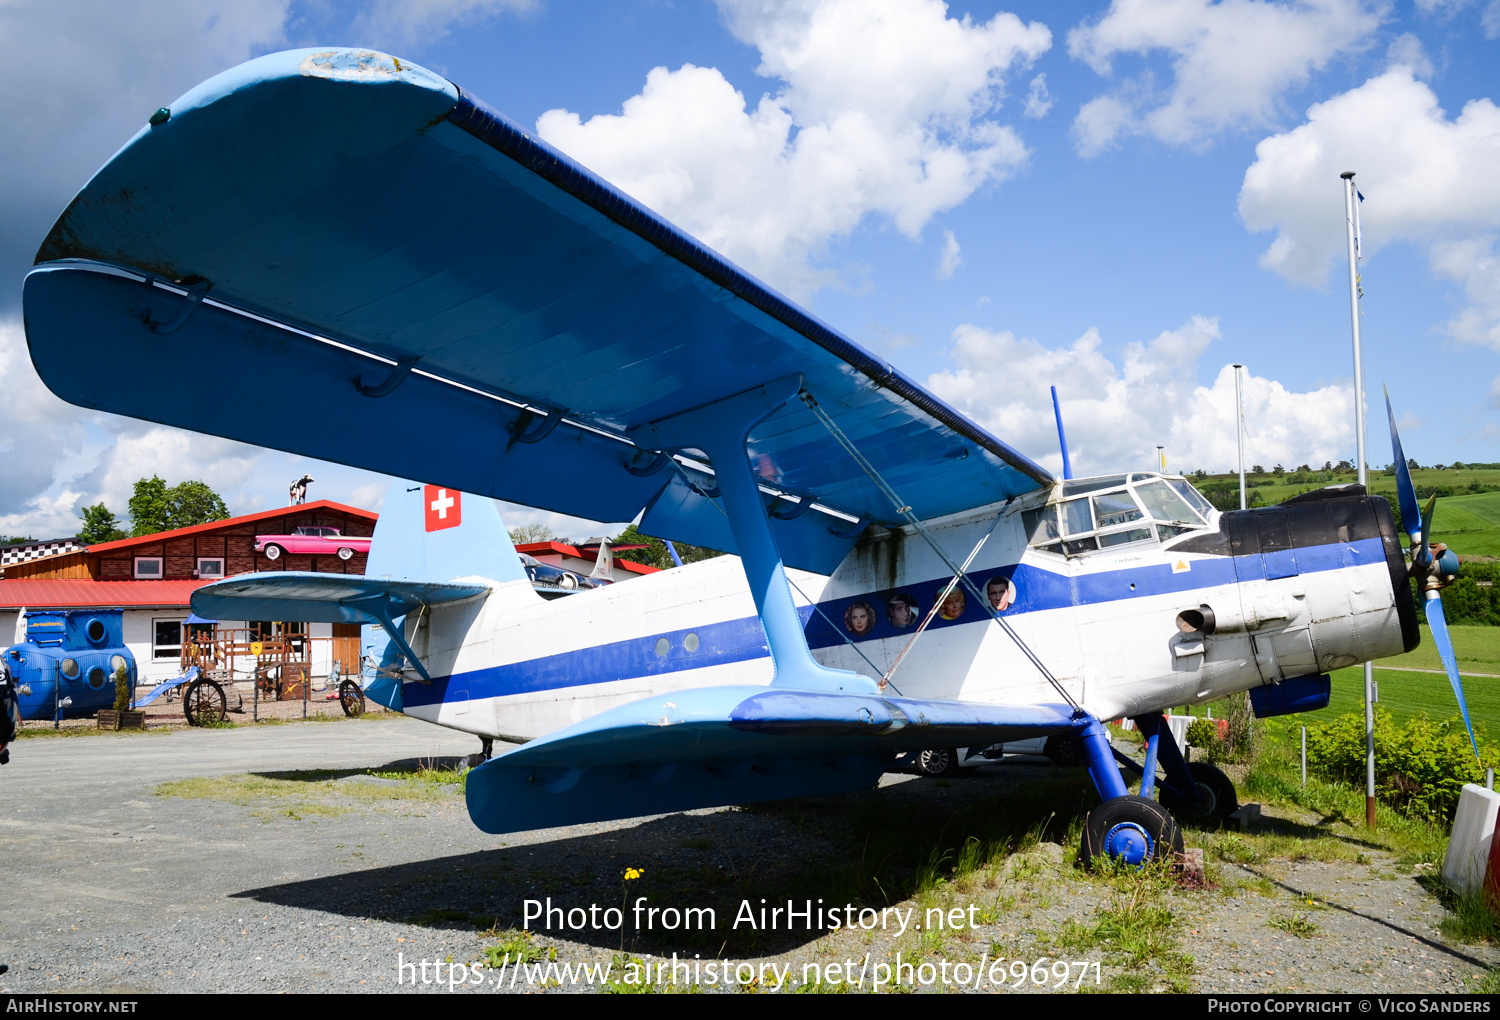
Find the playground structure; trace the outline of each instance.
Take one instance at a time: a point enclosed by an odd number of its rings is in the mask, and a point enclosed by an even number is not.
[[[252,682],[252,714],[258,721],[260,701],[308,701],[315,678],[326,675],[330,683],[338,684],[340,704],[347,715],[360,715],[365,707],[362,689],[357,679],[360,672],[360,638],[352,636],[310,637],[304,623],[280,622],[227,628],[211,621],[188,621],[180,659],[181,673],[175,684],[181,692],[186,718],[194,726],[223,720],[228,710],[242,711],[244,699],[237,685]]]

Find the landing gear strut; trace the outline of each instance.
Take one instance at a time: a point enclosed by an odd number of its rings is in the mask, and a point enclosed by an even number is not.
[[[1163,716],[1157,714],[1135,718],[1136,726],[1147,739],[1144,767],[1111,747],[1101,722],[1092,718],[1076,734],[1103,802],[1085,821],[1080,858],[1086,866],[1096,858],[1116,859],[1136,868],[1150,860],[1167,859],[1183,853],[1183,838],[1172,813],[1200,824],[1217,824],[1238,808],[1234,785],[1220,770],[1206,763],[1186,763]],[[1120,775],[1119,764],[1142,776],[1140,795],[1130,795]],[[1158,760],[1167,776],[1158,784],[1156,776]],[[1160,785],[1160,803],[1151,799],[1151,793]]]

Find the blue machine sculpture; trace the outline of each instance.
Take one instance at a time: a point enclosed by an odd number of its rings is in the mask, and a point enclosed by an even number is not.
[[[26,642],[8,647],[3,658],[18,686],[21,717],[26,720],[37,720],[88,717],[113,706],[115,699],[115,673],[124,665],[133,691],[137,676],[137,667],[133,655],[123,642],[123,609],[72,609],[34,610],[26,614]]]

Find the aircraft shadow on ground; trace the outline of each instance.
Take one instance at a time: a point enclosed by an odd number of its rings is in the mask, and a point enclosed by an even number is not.
[[[784,913],[776,930],[761,927],[760,905],[805,908],[886,907],[909,896],[923,868],[950,869],[968,839],[1015,844],[1045,826],[1045,838],[1060,839],[1074,810],[1087,811],[1093,794],[1086,772],[1020,764],[950,781],[919,779],[853,795],[807,798],[704,813],[668,815],[633,824],[607,823],[581,835],[576,827],[555,838],[246,890],[234,897],[342,915],[436,926],[531,930],[544,945],[550,936],[614,951],[716,955],[775,954],[806,945],[827,932],[796,917],[789,931]],[[545,910],[548,898],[565,913],[526,922],[525,900],[539,901]],[[605,927],[604,910],[622,908],[623,929]],[[713,911],[695,914],[692,928],[684,926],[687,908]],[[626,882],[626,868],[643,869],[642,877]],[[754,913],[755,926],[743,921],[745,905]],[[639,916],[633,907],[645,897]]]

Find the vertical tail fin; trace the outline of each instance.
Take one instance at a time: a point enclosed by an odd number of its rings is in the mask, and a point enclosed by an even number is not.
[[[373,536],[365,575],[396,580],[444,581],[461,577],[480,576],[498,581],[525,580],[527,575],[492,499],[440,486],[394,481],[388,493]]]
[[[602,538],[600,544],[596,564],[590,576],[594,578],[610,582],[614,581],[613,572],[614,559],[608,538]]]

